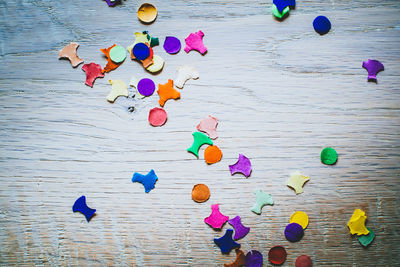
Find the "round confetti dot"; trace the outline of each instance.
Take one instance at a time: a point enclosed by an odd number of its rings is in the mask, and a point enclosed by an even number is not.
[[[290,218],[290,223],[296,223],[302,226],[303,229],[306,229],[309,223],[309,219],[307,214],[305,212],[301,211],[297,211],[293,213]]]
[[[115,46],[110,50],[109,55],[111,60],[116,63],[120,63],[124,61],[127,55],[125,48],[121,46]]]
[[[142,43],[138,43],[133,47],[132,54],[139,60],[143,60],[149,57],[150,53],[150,49],[149,48],[146,44]]]
[[[245,261],[245,266],[248,267],[261,267],[263,264],[263,257],[261,253],[259,251],[255,250],[251,250],[246,254]]]
[[[287,225],[284,232],[286,239],[291,242],[296,242],[301,240],[304,234],[304,232],[303,227],[299,224],[295,223],[291,223]]]
[[[161,108],[156,107],[150,110],[148,119],[150,124],[153,126],[160,126],[164,125],[167,120],[167,114],[165,110]]]
[[[218,147],[214,145],[211,145],[207,147],[204,152],[204,157],[205,161],[209,164],[212,164],[220,161],[222,157],[222,152]]]
[[[200,203],[204,202],[208,200],[210,196],[210,191],[207,185],[203,184],[197,184],[193,187],[192,192],[192,199],[196,202]]]
[[[295,262],[295,267],[312,267],[312,261],[310,257],[306,255],[302,255],[298,257]]]
[[[314,30],[321,35],[323,35],[329,32],[331,28],[331,24],[328,18],[324,16],[319,16],[314,19],[313,24]]]
[[[164,59],[157,55],[154,55],[153,58],[153,64],[152,64],[147,68],[145,69],[152,73],[156,73],[162,70],[165,62]]]
[[[155,89],[155,84],[151,79],[145,78],[140,80],[137,86],[137,89],[140,94],[144,96],[150,96],[154,93]]]
[[[331,165],[332,165],[336,163],[338,158],[337,152],[333,148],[329,147],[325,147],[321,152],[321,156],[320,154],[322,164]]]
[[[157,10],[155,6],[149,3],[143,3],[139,8],[137,12],[138,19],[144,23],[148,24],[153,22],[156,19],[157,15]]]
[[[164,43],[163,47],[166,52],[170,54],[175,54],[179,52],[181,48],[181,43],[179,39],[175,37],[171,36],[167,36],[164,42]]]
[[[287,253],[284,247],[280,246],[275,246],[271,248],[268,253],[268,259],[271,263],[276,265],[280,265],[284,263],[287,257]]]

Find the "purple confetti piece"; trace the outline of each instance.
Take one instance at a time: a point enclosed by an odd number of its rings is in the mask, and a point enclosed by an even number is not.
[[[304,230],[302,226],[296,223],[291,223],[287,225],[284,232],[286,239],[291,242],[296,242],[301,240],[304,234]]]
[[[175,54],[179,52],[181,48],[181,43],[179,39],[175,37],[171,36],[167,36],[165,39],[163,47],[166,52],[170,54]]]
[[[236,173],[241,173],[247,177],[249,177],[251,173],[252,169],[251,163],[249,159],[245,156],[243,154],[239,154],[239,158],[237,162],[234,164],[229,166],[231,174],[232,175]]]
[[[155,84],[151,79],[145,78],[140,80],[137,86],[137,89],[140,94],[144,96],[150,96],[154,93],[155,89]]]
[[[245,227],[241,222],[241,218],[240,216],[236,216],[235,218],[229,220],[228,223],[232,225],[235,231],[234,240],[236,240],[240,239],[244,237],[249,233],[250,229],[249,227]]]
[[[370,81],[377,82],[377,78],[376,77],[377,73],[384,70],[384,65],[380,62],[376,60],[374,60],[368,59],[368,61],[364,61],[362,65],[362,67],[366,69],[368,72],[368,79],[366,80]]]
[[[111,7],[112,7],[120,3],[122,1],[120,0],[105,0],[110,8]]]
[[[261,267],[263,264],[263,258],[262,254],[259,251],[255,250],[250,250],[246,255],[245,259],[246,265],[246,267]]]

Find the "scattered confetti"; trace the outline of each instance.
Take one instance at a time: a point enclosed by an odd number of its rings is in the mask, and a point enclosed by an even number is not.
[[[256,198],[256,202],[252,208],[251,211],[257,214],[261,214],[261,212],[262,208],[266,205],[273,205],[274,203],[272,197],[272,195],[264,192],[262,190],[258,190],[256,191],[255,192]]]
[[[249,159],[245,156],[243,154],[239,154],[239,156],[238,161],[234,164],[229,166],[231,174],[232,175],[234,175],[236,173],[242,173],[244,176],[249,177],[251,173],[252,169],[251,163]]]
[[[245,265],[246,263],[246,259],[245,255],[243,251],[239,249],[235,249],[236,254],[236,258],[233,262],[228,264],[224,264],[224,267],[240,267]]]
[[[304,234],[304,232],[303,227],[299,224],[295,223],[291,223],[287,225],[284,232],[286,239],[291,242],[296,242],[301,240]]]
[[[261,253],[259,251],[255,250],[250,250],[246,255],[245,259],[245,263],[246,267],[261,267],[263,264],[263,257]]]
[[[203,184],[197,184],[193,187],[192,192],[192,199],[196,202],[201,203],[205,202],[209,199],[210,195],[210,191],[207,185]]]
[[[123,96],[128,97],[128,87],[123,81],[119,80],[109,80],[109,82],[112,86],[112,88],[108,96],[107,95],[107,100],[112,103],[116,100],[115,99],[119,97],[119,96]]]
[[[212,139],[216,139],[218,136],[216,129],[218,122],[217,118],[213,117],[209,115],[208,117],[200,121],[200,123],[196,126],[197,130],[205,133]]]
[[[313,24],[314,30],[321,35],[323,35],[329,32],[331,28],[331,23],[327,17],[323,16],[318,16],[314,19]]]
[[[165,39],[163,47],[166,52],[170,54],[175,54],[179,52],[181,48],[181,43],[179,39],[175,37],[171,36],[167,36]]]
[[[107,73],[119,67],[120,64],[115,63],[111,60],[110,55],[110,50],[117,45],[113,44],[112,46],[104,49],[100,49],[100,51],[104,53],[107,59],[107,63],[105,67],[103,68],[102,72],[105,73],[105,72]]]
[[[222,157],[222,152],[217,145],[211,145],[207,147],[204,152],[204,158],[207,164],[213,164],[220,161]]]
[[[273,0],[273,4],[277,7],[277,10],[281,13],[287,7],[291,8],[295,8],[296,3],[295,0]]]
[[[306,229],[309,223],[309,219],[307,214],[305,212],[301,211],[297,211],[293,213],[290,218],[290,223],[296,223],[302,226],[303,229]]]
[[[153,49],[148,45],[150,44],[146,43],[145,44],[149,49],[149,56],[143,60],[141,60],[137,59],[133,53],[133,48],[131,54],[131,59],[137,60],[142,63],[143,68],[147,69],[148,68],[154,64],[154,58]]]
[[[305,176],[300,173],[298,171],[291,174],[289,179],[286,184],[289,188],[290,187],[295,190],[296,194],[304,193],[303,192],[303,188],[302,188],[306,182],[310,180],[309,176]]]
[[[69,59],[70,62],[73,68],[77,67],[80,64],[84,62],[84,60],[78,57],[77,53],[76,51],[79,46],[79,44],[74,42],[69,43],[71,44],[66,45],[63,49],[59,50],[59,59],[65,58]]]
[[[310,257],[306,255],[302,255],[297,258],[295,263],[295,267],[312,267],[312,261]]]
[[[72,208],[73,212],[81,212],[85,217],[87,221],[88,223],[96,211],[96,209],[92,209],[87,206],[85,196],[82,196],[76,200]]]
[[[216,237],[214,240],[215,244],[220,248],[222,254],[229,254],[230,251],[235,248],[240,248],[240,244],[236,243],[232,238],[233,230],[231,229],[227,229],[224,235],[224,236],[221,237],[217,239]]]
[[[365,235],[369,234],[369,230],[366,228],[365,223],[367,217],[365,214],[365,212],[359,209],[355,209],[352,216],[347,224],[350,230],[350,232],[353,236],[353,234],[361,235]]]
[[[204,55],[207,51],[207,49],[204,45],[203,42],[203,38],[204,34],[200,29],[198,32],[192,33],[188,36],[185,40],[186,45],[184,49],[186,53],[187,53],[192,50],[195,50],[199,52]]]
[[[137,85],[137,89],[140,94],[144,96],[150,96],[154,93],[155,89],[155,84],[151,79],[147,78],[144,78],[140,80]]]
[[[150,47],[153,47],[159,45],[159,38],[150,36],[147,30],[142,32],[135,32],[135,39],[134,43],[126,48],[131,55],[132,51],[132,50],[134,46],[138,43],[145,43],[149,44]]]
[[[273,4],[272,7],[272,14],[277,18],[281,20],[283,19],[288,15],[289,15],[290,8],[287,6],[288,7],[284,8],[282,12],[280,12],[275,4]]]
[[[231,219],[227,222],[232,225],[235,231],[234,240],[236,240],[240,239],[244,237],[249,233],[250,229],[249,227],[246,227],[242,224],[240,216],[237,216],[232,219]]]
[[[136,172],[133,174],[132,181],[133,183],[138,182],[142,184],[143,184],[146,193],[150,192],[151,190],[155,188],[155,184],[158,179],[157,175],[155,174],[154,170],[151,170],[148,174],[144,175]]]
[[[158,93],[160,98],[159,100],[159,104],[163,107],[165,103],[168,99],[179,99],[180,97],[180,93],[174,89],[173,82],[173,80],[169,79],[167,83],[162,85],[163,84],[159,84],[157,92]]]
[[[273,264],[280,265],[284,263],[287,257],[287,253],[284,247],[280,246],[275,246],[271,248],[268,253],[268,260]]]
[[[321,157],[321,162],[326,165],[332,165],[336,163],[338,158],[337,152],[333,148],[329,147],[325,147],[321,152],[320,159]]]
[[[116,5],[121,3],[121,0],[105,0],[110,8],[111,7],[112,7]]]
[[[377,73],[384,70],[384,65],[380,62],[376,60],[374,60],[368,59],[368,61],[364,61],[362,65],[362,67],[366,69],[368,72],[368,79],[366,80],[370,81],[377,82],[377,78],[376,77]]]
[[[144,43],[138,43],[133,47],[132,52],[133,56],[137,59],[139,60],[143,60],[149,57],[150,53],[150,49],[149,46]]]
[[[366,247],[371,244],[374,239],[375,235],[371,228],[367,227],[366,227],[369,232],[367,235],[364,235],[358,236],[358,240],[362,246]]]
[[[157,17],[157,10],[155,6],[149,3],[143,3],[139,8],[137,12],[138,19],[142,22],[146,24],[150,24],[150,23],[154,22]]]
[[[102,74],[102,69],[100,65],[92,62],[93,63],[85,64],[82,66],[82,70],[86,73],[86,79],[85,84],[91,87],[93,87],[93,84],[96,78],[103,78],[104,76],[103,72]]]
[[[126,58],[127,55],[126,52],[125,48],[117,45],[110,49],[109,55],[111,60],[115,63],[119,64],[123,62]]]
[[[178,73],[177,77],[174,81],[176,87],[182,89],[187,80],[192,79],[197,79],[199,78],[199,74],[197,70],[194,67],[190,66],[184,65],[180,67],[177,69]]]
[[[153,64],[146,68],[146,70],[152,73],[156,73],[162,70],[164,66],[165,61],[164,60],[164,59],[157,55],[154,55],[153,58]]]
[[[155,127],[164,125],[167,120],[167,114],[165,110],[162,108],[156,107],[152,109],[149,112],[148,120],[150,124],[151,125]]]
[[[212,227],[212,228],[217,229],[221,229],[224,224],[229,220],[229,216],[226,216],[221,213],[219,209],[219,204],[215,204],[211,205],[212,212],[210,216],[205,218],[204,221],[204,222]]]
[[[194,154],[197,158],[199,157],[198,152],[201,146],[205,144],[212,145],[213,145],[213,143],[211,139],[206,135],[200,132],[193,132],[192,135],[194,139],[193,143],[191,147],[187,149],[187,151]]]

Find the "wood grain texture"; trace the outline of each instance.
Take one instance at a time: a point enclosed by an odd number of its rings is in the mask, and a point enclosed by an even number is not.
[[[271,1],[205,1],[152,1],[160,12],[156,22],[149,26],[138,23],[135,12],[140,2],[128,0],[114,8],[109,8],[104,1],[0,1],[0,71],[1,75],[0,102],[1,115],[0,170],[0,266],[220,266],[235,259],[235,254],[222,255],[212,240],[224,233],[214,231],[203,222],[213,203],[219,203],[222,212],[232,217],[240,215],[244,224],[251,227],[251,232],[240,243],[244,251],[255,249],[263,253],[265,266],[271,266],[266,260],[269,247],[280,244],[287,248],[288,258],[283,266],[293,266],[298,255],[310,255],[316,266],[400,266],[400,75],[400,1],[298,1],[296,8],[284,22],[274,20],[270,11]],[[93,89],[84,85],[85,73],[79,68],[73,69],[68,61],[58,60],[58,50],[71,41],[81,43],[77,54],[87,62],[95,62],[104,66],[106,61],[99,50],[115,43],[126,46],[132,43],[134,31],[148,30],[163,43],[165,36],[174,35],[182,41],[190,33],[201,29],[205,34],[204,41],[209,50],[205,57],[196,52],[167,55],[159,45],[154,51],[166,59],[165,69],[156,76],[146,73],[139,64],[128,59],[116,70],[97,80]],[[120,79],[128,83],[132,75],[153,78],[156,83],[165,83],[176,75],[176,68],[184,64],[196,66],[201,78],[186,84],[178,101],[169,100],[165,106],[169,117],[165,127],[153,128],[147,122],[148,110],[158,105],[157,95],[141,100],[119,98],[113,105],[104,99],[111,88],[108,79]],[[222,161],[209,167],[204,161],[202,147],[199,160],[185,151],[192,143],[192,134],[199,120],[211,114],[219,119],[217,144],[224,153]],[[355,208],[364,209],[368,216],[367,224],[378,236],[366,250],[350,235],[346,224]],[[295,209],[309,213],[310,223],[303,239],[297,243],[286,242],[282,231]],[[239,152],[247,155],[253,163],[253,173],[248,180],[239,175],[230,176],[228,165],[236,161]],[[146,195],[142,186],[131,182],[132,172],[146,173],[153,168],[159,177],[155,190]],[[275,206],[265,206],[260,217],[251,212],[256,188],[273,194]],[[290,173],[297,170],[311,177],[302,194],[297,195],[285,185]],[[86,195],[89,206],[98,210],[89,224],[82,215],[71,213],[72,204],[82,194]],[[369,58],[381,60],[386,70],[378,74],[378,84],[366,82],[367,73],[360,65]],[[191,188],[199,182],[210,186],[211,199],[199,205],[191,200]],[[330,33],[321,38],[312,28],[312,19],[321,14],[329,17],[333,26]],[[333,146],[339,153],[339,162],[331,167],[320,164],[319,153],[324,146]],[[127,112],[129,106],[135,106],[136,112]]]

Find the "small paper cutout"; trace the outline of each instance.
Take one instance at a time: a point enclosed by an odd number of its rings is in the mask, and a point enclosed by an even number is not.
[[[377,73],[384,70],[384,65],[380,62],[377,60],[368,59],[368,61],[364,61],[362,65],[362,67],[366,69],[368,72],[368,81],[377,82],[377,78],[376,77]]]
[[[277,7],[277,10],[281,13],[287,7],[294,9],[296,4],[295,0],[273,0],[273,4]]]
[[[291,242],[297,242],[301,240],[304,234],[304,230],[302,226],[300,224],[296,223],[291,223],[287,225],[284,232],[286,239]]]
[[[132,182],[138,182],[142,184],[143,184],[146,193],[150,192],[151,190],[155,188],[155,184],[158,179],[157,175],[155,174],[154,170],[152,170],[147,174],[145,175],[135,172],[132,178]]]
[[[304,193],[303,192],[303,188],[302,188],[306,182],[310,180],[309,176],[305,176],[300,173],[298,171],[291,174],[289,179],[286,184],[289,188],[290,187],[295,190],[296,194]]]
[[[220,161],[222,157],[222,151],[215,145],[211,145],[207,147],[204,152],[204,158],[207,164],[212,164],[216,163]]]
[[[297,258],[295,263],[295,267],[312,267],[312,261],[310,257],[306,255],[302,255]]]
[[[261,253],[259,251],[255,250],[250,250],[246,255],[246,267],[262,267],[263,263],[263,257]]]
[[[152,73],[156,73],[160,72],[163,68],[165,63],[164,59],[157,55],[154,55],[152,61],[154,62],[150,66],[146,68],[146,70]]]
[[[59,50],[59,59],[64,58],[70,59],[69,60],[71,64],[73,68],[77,67],[80,64],[84,62],[84,60],[78,57],[77,53],[77,49],[79,46],[79,44],[74,42],[69,43],[71,44],[66,45],[63,49]]]
[[[232,175],[234,175],[236,173],[242,173],[244,176],[249,177],[251,173],[252,169],[251,163],[249,159],[245,156],[243,154],[239,154],[239,156],[238,161],[234,164],[229,166],[231,174]]]
[[[216,129],[218,122],[217,118],[213,117],[209,115],[208,117],[200,121],[200,123],[196,126],[197,130],[198,130],[205,133],[212,139],[216,139],[218,136]]]
[[[220,248],[222,254],[229,254],[232,249],[236,248],[240,248],[240,244],[236,243],[232,238],[233,230],[228,228],[223,236],[217,239],[214,239],[215,244]]]
[[[258,190],[256,191],[255,192],[256,198],[256,202],[252,208],[251,211],[257,214],[261,214],[261,212],[262,208],[266,205],[273,205],[274,203],[272,197],[272,195],[264,192],[262,190]]]
[[[244,237],[249,233],[250,229],[249,227],[246,227],[242,224],[240,216],[237,216],[232,219],[231,219],[227,222],[232,225],[235,231],[234,240],[236,240],[240,239]]]
[[[128,97],[128,87],[123,81],[119,80],[109,80],[109,82],[112,86],[112,88],[108,96],[107,95],[107,100],[112,103],[116,100],[115,99],[119,97],[119,96],[123,96]]]
[[[200,132],[193,132],[192,135],[194,139],[193,143],[191,147],[186,150],[191,153],[193,153],[198,159],[198,152],[201,146],[205,144],[212,145],[213,145],[213,143],[211,139],[206,135]]]
[[[163,46],[164,50],[169,54],[175,54],[179,52],[181,48],[181,43],[179,39],[173,36],[166,36]]]
[[[102,71],[103,73],[107,73],[117,68],[121,65],[120,63],[118,64],[113,62],[110,57],[110,50],[117,45],[113,44],[113,45],[109,47],[104,49],[100,49],[100,51],[104,53],[107,59],[107,63],[105,67],[104,67]]]
[[[156,108],[151,109],[149,112],[148,120],[150,124],[151,125],[155,127],[164,125],[167,120],[167,115],[166,111],[162,108],[154,107]]]
[[[192,79],[197,79],[199,78],[199,74],[197,70],[194,67],[190,66],[184,65],[180,67],[177,69],[178,73],[177,77],[174,81],[176,87],[182,89],[184,86],[187,80]]]
[[[321,35],[323,35],[329,32],[331,28],[331,23],[327,17],[323,16],[318,16],[314,19],[313,24],[314,30]]]
[[[192,50],[196,50],[202,54],[204,55],[207,51],[207,49],[204,45],[203,42],[203,38],[204,34],[200,29],[198,32],[192,33],[185,39],[186,45],[184,49],[186,53],[187,53]]]
[[[280,12],[275,4],[273,4],[272,7],[272,14],[277,18],[280,20],[282,20],[288,15],[289,15],[290,8],[287,6],[288,7],[284,8],[282,12]]]
[[[87,206],[86,201],[86,197],[84,196],[82,196],[76,200],[72,208],[73,212],[81,212],[85,217],[88,223],[96,211],[96,209],[92,209]]]
[[[329,147],[325,147],[321,152],[320,158],[322,163],[328,165],[333,165],[337,162],[338,156],[337,152],[333,148]]]
[[[92,62],[93,63],[85,64],[82,66],[82,70],[86,73],[86,79],[85,84],[91,87],[93,87],[93,82],[94,84],[95,79],[104,77],[104,74],[102,73],[102,69],[100,65]]]
[[[285,248],[282,246],[275,246],[271,248],[268,253],[268,259],[271,263],[276,265],[280,265],[284,263],[287,257],[287,253]]]
[[[365,223],[367,217],[365,214],[365,212],[359,209],[355,209],[352,216],[348,222],[348,226],[352,235],[354,234],[361,235],[365,235],[369,234],[369,230],[366,228]]]
[[[115,63],[120,64],[125,60],[127,55],[126,52],[125,48],[121,46],[116,45],[111,49],[110,50],[109,55],[111,60]]]
[[[207,185],[203,184],[197,184],[193,187],[192,192],[192,199],[196,202],[201,203],[205,202],[209,199],[210,195],[210,191]]]
[[[358,240],[362,246],[366,247],[370,245],[374,239],[375,238],[375,234],[371,228],[367,227],[366,227],[369,232],[367,235],[364,235],[358,236]]]
[[[146,24],[150,24],[150,23],[154,22],[157,17],[157,10],[155,6],[149,3],[143,3],[139,8],[137,12],[138,19],[142,22]]]
[[[241,267],[245,265],[246,263],[246,259],[245,255],[243,251],[239,249],[235,249],[236,255],[236,259],[232,262],[228,264],[224,264],[224,267]]]
[[[166,101],[170,99],[175,99],[175,100],[180,98],[180,93],[174,89],[173,82],[173,80],[169,79],[167,83],[162,85],[163,84],[159,84],[157,92],[158,93],[160,97],[159,102],[159,104],[163,107]]]
[[[305,212],[301,211],[297,211],[293,213],[290,218],[290,223],[296,223],[302,226],[304,230],[305,229],[306,229],[309,223],[309,219],[307,214]]]
[[[219,209],[219,204],[215,204],[211,205],[212,212],[210,216],[205,218],[204,221],[204,222],[212,227],[212,228],[217,229],[221,229],[224,224],[229,220],[229,216],[226,216],[221,213]]]
[[[116,5],[121,3],[121,0],[105,0],[110,8],[111,7],[112,7]]]

